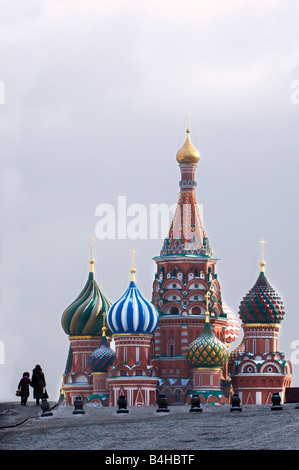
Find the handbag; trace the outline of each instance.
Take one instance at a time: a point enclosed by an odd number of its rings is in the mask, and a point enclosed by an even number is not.
[[[20,396],[21,394],[20,390],[17,390],[16,392],[16,396]]]
[[[44,389],[43,398],[47,399],[48,398],[49,398],[46,387]]]

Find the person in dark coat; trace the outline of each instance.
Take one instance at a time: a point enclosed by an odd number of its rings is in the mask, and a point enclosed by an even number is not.
[[[44,392],[44,387],[46,387],[46,384],[45,377],[40,365],[36,365],[33,371],[31,379],[31,383],[34,390],[34,391],[33,395],[36,400],[36,404],[39,405],[39,400],[43,398]]]
[[[21,401],[21,405],[25,405],[27,404],[27,400],[29,396],[30,392],[29,385],[31,385],[30,376],[28,372],[24,372],[23,375],[22,379],[20,381],[18,386],[18,390],[20,390]]]

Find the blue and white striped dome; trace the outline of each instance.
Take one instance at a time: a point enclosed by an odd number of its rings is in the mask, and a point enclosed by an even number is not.
[[[107,316],[107,322],[112,334],[131,333],[152,334],[156,328],[159,320],[159,316],[157,311],[153,305],[143,297],[137,287],[135,282],[131,280],[129,287],[121,298],[111,306]]]

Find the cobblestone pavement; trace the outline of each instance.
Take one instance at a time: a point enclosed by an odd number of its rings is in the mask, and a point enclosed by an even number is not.
[[[116,408],[106,408],[94,404],[84,405],[85,415],[73,415],[73,407],[60,405],[52,410],[53,417],[41,417],[34,409],[35,417],[30,417],[30,409],[26,421],[15,427],[0,429],[0,450],[171,450],[293,450],[299,450],[299,409],[293,404],[284,405],[282,411],[271,411],[271,405],[256,405],[243,406],[241,413],[232,413],[229,406],[202,406],[202,413],[189,413],[189,407],[170,407],[170,413],[157,413],[155,407],[129,408],[129,414],[116,414]]]

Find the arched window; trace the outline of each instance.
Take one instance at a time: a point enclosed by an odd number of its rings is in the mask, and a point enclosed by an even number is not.
[[[173,307],[170,312],[171,315],[178,315],[179,313],[179,311],[177,307]]]
[[[88,383],[88,380],[86,376],[84,375],[80,375],[80,374],[76,376],[75,377],[73,381],[75,383],[84,383],[84,384]]]
[[[124,347],[124,362],[127,362],[127,347]]]
[[[171,344],[169,346],[169,357],[174,357],[174,346],[175,345]]]
[[[256,352],[256,339],[253,339],[253,354],[257,353]]]
[[[267,338],[265,341],[265,351],[266,353],[269,352],[269,341]]]
[[[201,314],[201,310],[200,307],[196,306],[192,308],[192,314],[195,315],[199,315]]]
[[[139,351],[139,347],[136,347],[136,363],[140,361]]]

